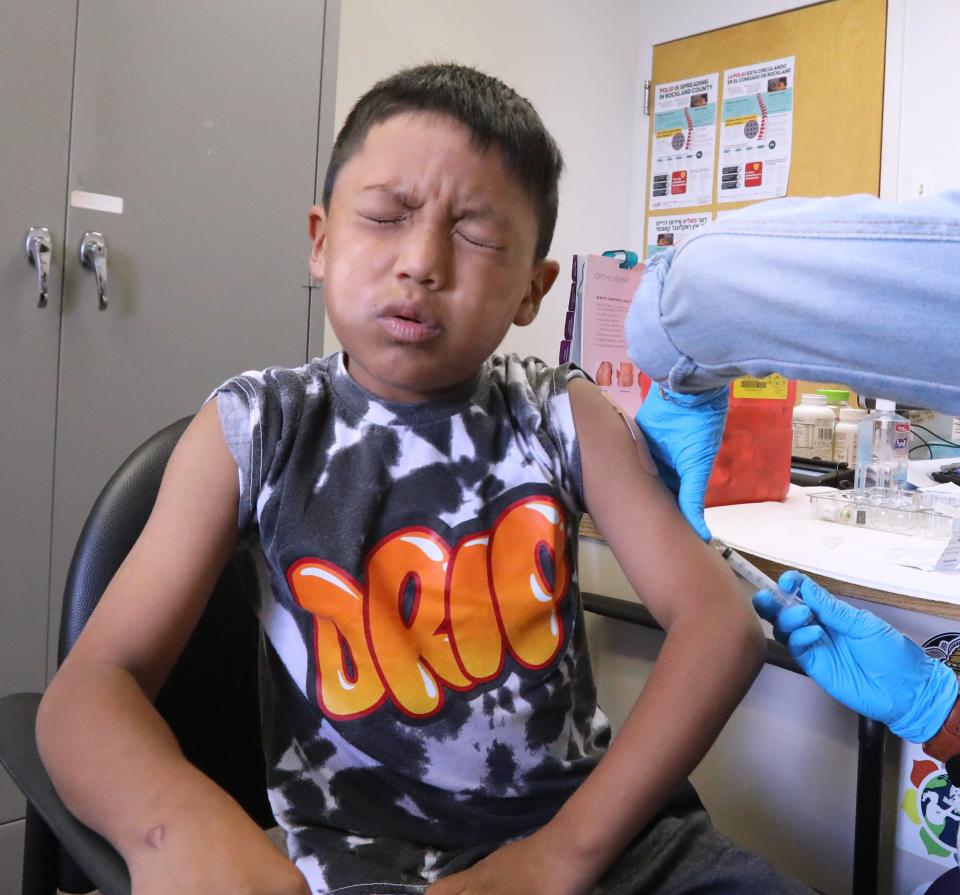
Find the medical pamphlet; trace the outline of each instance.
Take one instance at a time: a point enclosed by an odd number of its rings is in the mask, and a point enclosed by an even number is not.
[[[717,194],[719,203],[739,202],[782,197],[787,194],[792,147],[795,56],[725,71],[721,124],[719,161],[717,167]]]
[[[658,210],[711,204],[712,198],[716,136],[718,72],[703,76],[657,85],[654,100],[654,135],[651,160],[650,210]]]
[[[643,266],[638,264],[631,268],[621,268],[619,258],[583,254],[573,256],[571,296],[560,354],[560,363],[571,361],[578,364],[591,376],[602,391],[632,417],[639,410],[645,389],[649,387],[649,379],[642,376],[628,356],[624,327],[626,315],[643,275]]]

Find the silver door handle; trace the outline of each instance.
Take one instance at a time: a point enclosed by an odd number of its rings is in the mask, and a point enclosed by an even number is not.
[[[31,227],[28,231],[25,246],[29,260],[37,270],[39,299],[38,300],[38,307],[46,307],[48,300],[48,282],[51,256],[52,252],[52,237],[48,228],[40,227]]]
[[[87,231],[83,236],[80,247],[80,259],[83,266],[94,271],[96,279],[99,300],[99,309],[104,310],[107,306],[107,248],[106,241],[103,235],[97,232]]]

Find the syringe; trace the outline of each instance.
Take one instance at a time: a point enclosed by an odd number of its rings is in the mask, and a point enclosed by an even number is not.
[[[798,595],[788,593],[780,588],[774,581],[730,547],[718,539],[712,539],[711,544],[719,550],[723,559],[727,561],[733,571],[759,590],[765,589],[771,592],[775,601],[783,608],[788,608],[792,606],[801,605],[803,601]]]

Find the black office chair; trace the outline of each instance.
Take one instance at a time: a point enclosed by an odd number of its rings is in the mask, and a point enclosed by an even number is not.
[[[251,556],[239,548],[226,566],[194,634],[158,696],[156,706],[172,728],[186,757],[226,789],[264,830],[275,825],[266,794],[264,761],[261,748],[257,677],[259,629],[248,598],[248,590],[256,587],[256,575]],[[56,794],[38,756],[34,730],[40,694],[24,693],[0,698],[0,761],[27,798],[22,895],[54,895],[56,889],[73,894],[99,889],[106,895],[130,895],[129,875],[121,856],[103,839],[73,818]],[[191,418],[185,418],[163,429],[137,448],[108,482],[89,515],[74,553],[65,590],[58,654],[59,663],[65,658],[119,565],[139,535],[153,507],[167,459]]]

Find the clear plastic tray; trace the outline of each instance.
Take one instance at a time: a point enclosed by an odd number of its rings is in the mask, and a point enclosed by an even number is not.
[[[960,516],[960,499],[942,494],[924,494],[919,491],[899,491],[891,489],[874,488],[813,494],[809,496],[815,518],[844,524],[893,532],[906,535],[946,539],[951,536],[955,520]]]

